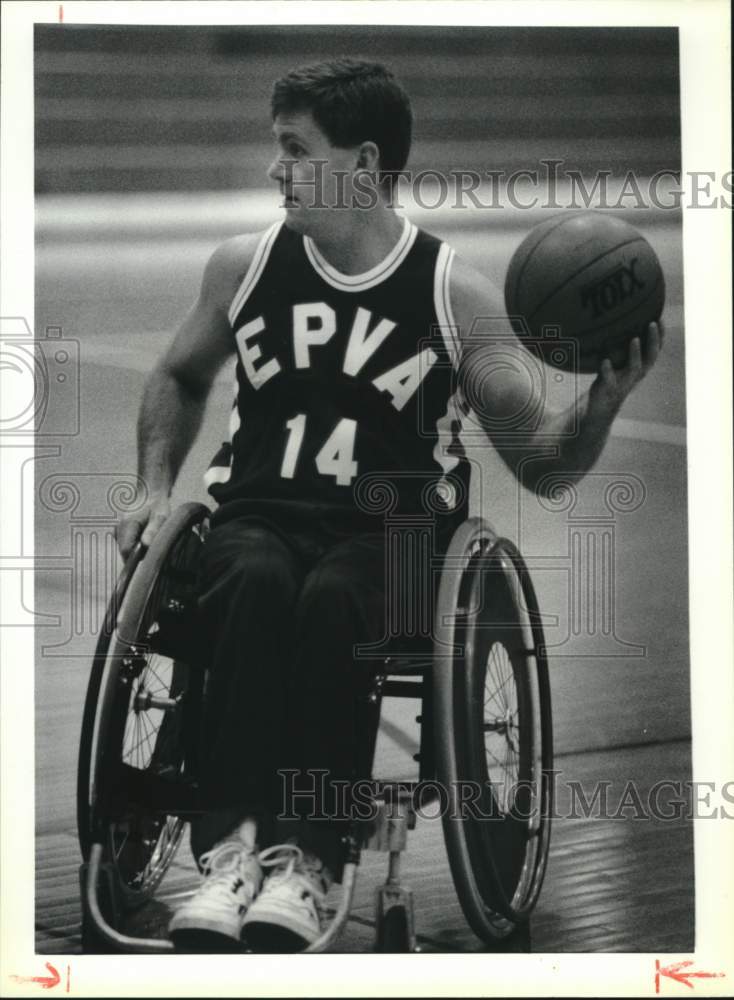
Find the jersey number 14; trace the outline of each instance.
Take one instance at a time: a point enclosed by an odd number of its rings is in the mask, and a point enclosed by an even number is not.
[[[344,417],[339,422],[316,456],[315,461],[318,472],[323,475],[335,477],[337,485],[348,486],[357,475],[358,467],[353,457],[357,423],[353,420]],[[298,414],[286,423],[288,434],[281,470],[281,476],[290,479],[294,478],[296,467],[306,428],[306,414]]]

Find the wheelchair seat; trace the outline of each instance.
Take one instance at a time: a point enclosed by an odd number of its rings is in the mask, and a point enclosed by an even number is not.
[[[378,898],[377,950],[411,949],[415,943],[411,895],[397,883],[398,862],[419,803],[429,785],[440,799],[443,829],[453,881],[467,922],[485,943],[505,940],[527,922],[540,894],[549,848],[552,786],[552,726],[547,662],[539,611],[529,574],[514,544],[496,536],[485,520],[473,517],[456,530],[443,562],[430,644],[408,642],[378,662],[363,704],[364,717],[377,722],[384,697],[414,698],[420,702],[419,778],[417,782],[374,782],[379,796],[373,825],[353,823],[344,839],[343,901],[330,927],[309,950],[325,950],[347,918],[362,848],[387,850],[391,870]],[[82,886],[84,926],[89,934],[121,950],[163,952],[173,949],[168,940],[130,937],[120,929],[123,915],[150,900],[173,860],[188,821],[202,811],[197,784],[198,747],[205,677],[192,652],[197,643],[195,616],[197,558],[206,536],[210,511],[205,505],[188,503],[173,512],[147,551],[139,543],[123,567],[93,658],[83,716],[78,768],[77,811],[79,838],[84,860]],[[374,740],[366,747],[362,770],[368,777],[374,758]]]

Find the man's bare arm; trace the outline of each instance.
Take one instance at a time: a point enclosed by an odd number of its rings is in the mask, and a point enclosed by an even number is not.
[[[260,235],[255,234],[228,241],[215,251],[206,267],[198,299],[179,329],[172,343],[147,380],[139,413],[137,429],[138,473],[146,490],[146,503],[120,522],[117,542],[124,557],[128,555],[139,538],[148,546],[170,511],[169,497],[180,469],[198,434],[210,389],[218,372],[233,350],[233,342],[227,312],[238,285],[251,260]]]
[[[562,473],[570,481],[578,480],[593,467],[603,451],[613,422],[628,394],[655,363],[662,341],[662,326],[652,323],[648,331],[644,364],[639,338],[631,342],[627,367],[615,371],[608,359],[603,362],[596,380],[569,408],[561,412],[545,411],[535,428],[526,431],[520,426],[528,412],[536,412],[542,403],[537,380],[529,375],[537,365],[516,338],[505,315],[503,297],[489,280],[464,263],[457,260],[452,277],[452,297],[456,320],[461,329],[462,349],[459,376],[463,392],[475,415],[509,468],[517,475],[522,465],[522,483],[532,490],[537,490],[541,481],[549,472]],[[531,463],[523,463],[530,455],[535,456]]]

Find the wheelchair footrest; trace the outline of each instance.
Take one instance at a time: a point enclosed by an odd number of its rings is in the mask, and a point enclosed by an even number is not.
[[[393,799],[379,799],[375,802],[376,814],[370,823],[365,835],[363,845],[366,849],[385,852],[400,852],[406,849],[408,831],[415,828],[416,818],[411,795]]]
[[[387,883],[376,890],[376,950],[380,952],[412,952],[416,950],[416,942],[413,903],[413,896],[410,890],[394,884]]]
[[[415,951],[416,945],[412,892],[400,885],[400,865],[402,852],[406,849],[408,831],[415,827],[416,817],[412,790],[392,786],[385,789],[384,797],[376,800],[377,813],[365,841],[365,848],[389,853],[389,868],[386,883],[376,890],[376,950],[381,953]]]

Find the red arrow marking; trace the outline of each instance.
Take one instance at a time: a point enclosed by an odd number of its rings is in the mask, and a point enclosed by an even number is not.
[[[723,978],[726,974],[719,972],[709,972],[699,971],[683,972],[682,970],[692,966],[693,962],[689,960],[676,963],[665,967],[661,967],[659,960],[655,960],[655,992],[660,993],[660,977],[665,976],[684,984],[693,990],[694,984],[688,980],[695,978]]]
[[[10,977],[18,982],[38,983],[44,989],[50,989],[56,986],[62,980],[56,968],[47,962],[46,967],[51,974],[50,976],[25,977],[14,975]]]

